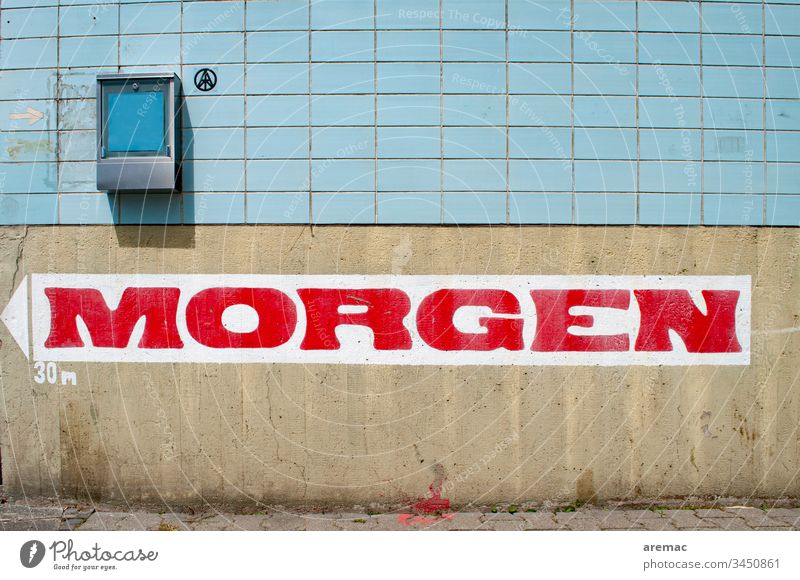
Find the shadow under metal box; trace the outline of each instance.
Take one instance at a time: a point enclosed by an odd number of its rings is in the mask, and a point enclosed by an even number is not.
[[[103,191],[170,191],[180,190],[181,145],[180,140],[180,79],[174,74],[158,74],[137,73],[133,74],[106,74],[97,76],[97,189]]]

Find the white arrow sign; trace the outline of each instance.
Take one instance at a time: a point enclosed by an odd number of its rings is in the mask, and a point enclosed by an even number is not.
[[[28,107],[25,113],[14,113],[10,114],[10,119],[15,120],[22,120],[27,119],[29,125],[33,125],[44,117],[44,113],[35,109]]]

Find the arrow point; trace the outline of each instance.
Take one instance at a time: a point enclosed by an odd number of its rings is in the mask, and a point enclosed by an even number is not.
[[[24,277],[5,308],[0,315],[0,319],[5,325],[20,348],[28,360],[29,356],[28,294],[27,276]]]

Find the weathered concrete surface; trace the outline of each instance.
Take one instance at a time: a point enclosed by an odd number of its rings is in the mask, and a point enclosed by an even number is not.
[[[749,367],[402,367],[309,365],[123,364],[69,363],[61,366],[78,374],[78,386],[35,385],[32,368],[4,327],[0,329],[0,405],[3,482],[10,496],[75,496],[107,501],[182,504],[220,503],[306,505],[405,504],[425,495],[431,482],[444,477],[443,496],[460,505],[513,501],[620,499],[720,495],[771,497],[800,497],[800,392],[798,388],[800,327],[800,232],[796,229],[523,227],[478,228],[306,227],[59,227],[0,228],[0,293],[7,298],[25,274],[49,272],[90,273],[482,274],[735,275],[753,276],[752,361]]]

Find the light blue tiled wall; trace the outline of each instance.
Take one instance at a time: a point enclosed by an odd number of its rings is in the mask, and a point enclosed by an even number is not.
[[[800,1],[566,0],[329,0],[175,1],[3,0],[0,22],[0,224],[178,223],[195,224],[256,223],[515,224],[800,225]],[[175,71],[183,79],[183,194],[114,195],[95,190],[95,77],[99,72]],[[207,94],[196,89],[191,79],[205,65],[217,71],[219,84]]]

